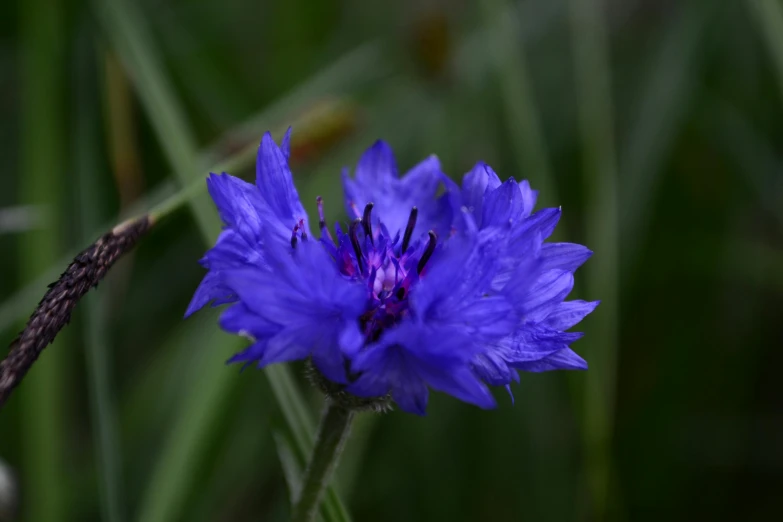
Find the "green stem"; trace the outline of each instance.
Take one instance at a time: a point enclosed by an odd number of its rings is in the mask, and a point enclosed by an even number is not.
[[[313,453],[303,478],[301,493],[293,508],[291,522],[310,522],[314,520],[322,497],[328,486],[349,434],[354,412],[346,409],[332,402],[328,401],[321,420]]]
[[[19,16],[20,123],[19,136],[20,152],[19,203],[34,205],[46,214],[45,224],[20,236],[19,251],[20,258],[19,275],[26,282],[32,281],[47,269],[62,252],[66,227],[62,226],[69,214],[67,209],[68,175],[66,167],[68,136],[65,132],[65,103],[68,24],[63,1],[34,0],[18,3]],[[71,401],[64,380],[70,369],[68,335],[58,338],[54,345],[42,356],[20,390],[20,437],[23,442],[19,465],[23,473],[22,493],[25,519],[58,522],[70,519],[66,469],[67,455],[67,436],[70,416],[67,406]],[[5,424],[2,429],[9,430],[13,427]]]
[[[582,348],[591,368],[584,376],[584,436],[587,482],[593,501],[591,519],[598,521],[607,519],[610,511],[620,503],[619,495],[612,489],[612,436],[614,429],[614,417],[618,339],[619,292],[618,273],[619,259],[617,178],[613,103],[611,87],[610,52],[605,17],[607,0],[571,0],[574,63],[582,146],[584,185],[587,189],[586,224],[586,241],[598,254],[587,267],[587,296],[599,296],[602,301],[601,309],[588,321],[586,334],[593,344]]]

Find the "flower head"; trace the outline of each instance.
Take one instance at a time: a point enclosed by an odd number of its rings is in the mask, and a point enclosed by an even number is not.
[[[403,410],[423,415],[430,387],[486,409],[496,404],[486,385],[507,386],[523,371],[586,368],[586,363],[568,347],[580,334],[564,332],[595,308],[597,302],[563,301],[573,286],[573,271],[591,255],[585,247],[566,243],[544,243],[559,219],[560,209],[546,209],[533,213],[537,193],[525,182],[501,181],[488,166],[480,163],[465,176],[461,189],[441,172],[438,160],[432,155],[400,179],[390,146],[379,140],[361,157],[354,178],[344,173],[345,203],[352,222],[331,232],[324,219],[323,202],[318,198],[319,238],[311,233],[287,163],[290,129],[279,148],[267,132],[259,148],[255,186],[226,174],[209,176],[207,184],[226,228],[201,263],[209,270],[188,307],[188,315],[208,303],[229,305],[219,320],[225,330],[250,337],[253,344],[230,360],[259,366],[308,358],[321,376],[345,393],[364,398],[390,396]]]

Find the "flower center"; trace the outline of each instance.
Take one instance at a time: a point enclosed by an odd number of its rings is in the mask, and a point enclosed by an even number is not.
[[[347,278],[365,283],[369,291],[369,297],[365,313],[360,318],[360,324],[367,343],[375,342],[384,330],[397,324],[408,312],[408,295],[410,287],[422,274],[436,247],[437,238],[433,231],[429,231],[427,241],[412,241],[418,214],[417,207],[412,208],[401,242],[398,234],[393,239],[382,222],[373,227],[372,220],[373,202],[366,205],[361,217],[351,223],[347,234],[343,233],[339,224],[335,225],[336,240],[329,231],[324,215],[322,198],[318,196],[317,201],[322,243],[334,260],[339,271]],[[301,220],[293,229],[291,244],[295,249],[298,238],[305,241],[307,237],[303,229],[304,225]]]

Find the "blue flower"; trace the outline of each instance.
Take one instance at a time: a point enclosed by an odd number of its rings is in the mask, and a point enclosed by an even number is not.
[[[222,329],[251,338],[250,346],[230,360],[259,366],[308,358],[320,375],[345,392],[363,398],[391,396],[403,411],[425,413],[429,389],[441,391],[486,409],[496,405],[488,386],[507,386],[518,379],[518,370],[537,372],[558,369],[585,369],[587,364],[568,347],[581,334],[565,332],[596,307],[597,302],[563,301],[573,286],[573,271],[591,255],[585,247],[566,243],[544,243],[559,219],[560,209],[546,209],[533,213],[537,194],[525,182],[501,181],[489,167],[481,163],[465,176],[461,189],[447,178],[433,155],[399,178],[391,147],[379,140],[360,158],[354,178],[344,174],[346,209],[354,219],[345,229],[336,223],[333,233],[325,223],[322,200],[318,199],[320,238],[313,237],[287,165],[290,129],[279,148],[267,132],[259,148],[255,186],[226,174],[211,175],[206,183],[226,228],[201,262],[208,270],[188,309],[187,316],[208,303],[230,305],[219,318]]]
[[[432,155],[415,166],[401,178],[398,175],[397,165],[390,146],[384,142],[379,140],[360,157],[353,180],[349,175],[346,169],[343,173],[343,183],[345,194],[346,213],[353,219],[362,218],[362,211],[368,203],[374,203],[374,212],[373,225],[378,225],[382,222],[392,235],[403,232],[407,224],[411,208],[418,208],[417,228],[424,231],[432,230],[439,234],[448,232],[452,220],[451,209],[446,198],[436,201],[436,193],[443,182],[447,183],[448,179],[441,170],[440,162],[436,156]]]
[[[569,348],[569,344],[580,338],[582,334],[565,332],[594,310],[599,302],[563,301],[573,288],[573,274],[593,253],[582,245],[567,243],[544,243],[554,230],[561,215],[561,209],[549,208],[533,213],[537,197],[527,181],[518,183],[512,178],[503,183],[489,166],[480,162],[464,176],[461,190],[457,191],[455,183],[450,185],[451,191],[460,195],[454,198],[473,219],[479,229],[506,227],[507,248],[501,253],[491,290],[505,295],[512,303],[520,319],[515,332],[481,354],[473,367],[484,381],[493,385],[506,385],[518,379],[517,370],[536,372],[561,369],[587,369],[587,363]]]

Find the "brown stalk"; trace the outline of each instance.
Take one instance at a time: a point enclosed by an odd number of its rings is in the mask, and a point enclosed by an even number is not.
[[[98,284],[118,258],[133,248],[140,237],[148,231],[152,223],[148,215],[117,226],[76,256],[56,282],[52,283],[28,321],[24,329],[10,345],[9,355],[0,363],[0,408],[40,355],[45,347],[49,345],[64,326],[69,323],[72,311],[80,300],[90,289]]]

